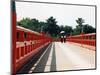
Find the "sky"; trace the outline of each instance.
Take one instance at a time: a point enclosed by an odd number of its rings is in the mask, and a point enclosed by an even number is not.
[[[16,2],[16,9],[17,17],[17,21],[19,21],[24,18],[28,17],[31,18],[35,18],[39,20],[39,21],[43,21],[45,22],[49,17],[53,16],[56,20],[58,25],[62,25],[66,26],[64,25],[73,26],[71,27],[75,28],[77,24],[75,20],[77,20],[79,18],[83,18],[85,22],[84,24],[88,24],[94,27],[95,27],[95,7],[91,6],[87,6],[71,5],[67,5],[57,4],[53,4],[37,3],[21,2]]]

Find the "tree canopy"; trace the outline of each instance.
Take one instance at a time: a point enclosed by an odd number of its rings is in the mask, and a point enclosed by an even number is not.
[[[63,25],[57,25],[57,23],[56,18],[55,18],[52,16],[48,18],[45,22],[41,21],[37,20],[39,19],[34,18],[30,19],[31,18],[24,18],[21,20],[17,22],[17,25],[30,29],[34,31],[40,32],[44,32],[53,37],[59,37],[60,36],[60,32],[62,31],[66,32],[63,34],[69,36],[72,35],[77,35],[83,33],[95,33],[96,31],[96,29],[90,25],[89,24],[85,24],[84,25],[85,21],[83,18],[79,18],[76,20],[75,20],[77,24],[75,28],[71,27],[73,26]]]
[[[47,29],[46,27],[46,32],[48,32],[51,36],[56,37],[57,35],[58,33],[59,35],[60,30],[59,29],[59,25],[58,27],[57,22],[55,18],[51,17],[46,20]]]

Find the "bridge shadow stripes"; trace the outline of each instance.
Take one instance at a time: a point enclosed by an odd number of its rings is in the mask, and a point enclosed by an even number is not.
[[[49,45],[52,45],[50,44],[46,46],[41,49],[40,52],[39,52],[34,56],[30,59],[28,60],[30,61],[26,62],[24,66],[22,66],[22,68],[17,71],[16,74],[28,74],[29,71],[32,67],[38,60],[46,49]],[[49,52],[48,51],[48,53],[49,53]]]
[[[44,72],[46,65],[46,64],[48,60],[51,49],[52,43],[44,55],[39,62],[35,67],[32,73],[35,73]]]
[[[51,63],[50,72],[52,72],[56,71],[56,58],[55,47],[55,43],[53,46],[52,59]]]

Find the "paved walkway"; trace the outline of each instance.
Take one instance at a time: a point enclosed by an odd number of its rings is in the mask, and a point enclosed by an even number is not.
[[[71,70],[86,69],[94,69],[95,67],[95,51],[80,47],[80,46],[70,43],[63,43],[57,42],[53,42],[53,43],[49,45],[45,51],[39,59],[32,67],[29,71],[29,73],[40,72],[60,71],[67,70]]]

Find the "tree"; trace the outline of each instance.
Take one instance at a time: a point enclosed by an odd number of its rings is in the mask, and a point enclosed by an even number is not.
[[[37,31],[38,31],[39,20],[38,22],[38,20],[34,18],[35,19],[31,19],[33,25],[32,26],[32,30]]]
[[[68,36],[72,34],[73,30],[71,26],[67,26],[67,24],[64,28],[65,34],[66,35]]]
[[[17,22],[18,25],[29,29],[32,29],[32,22],[30,18],[23,18],[21,21]]]
[[[46,26],[47,24],[46,28],[46,32],[48,32],[52,37],[56,37],[59,33],[60,32],[59,29],[59,25],[58,27],[57,22],[55,18],[51,17],[47,19],[46,22]]]
[[[39,32],[41,32],[41,28],[45,25],[45,22],[38,22],[40,21],[36,19],[32,19],[33,26],[33,30]]]
[[[79,17],[76,21],[78,25],[77,27],[80,33],[84,32],[83,31],[82,26],[83,28],[84,19],[80,18]]]
[[[82,18],[78,18],[76,21],[78,25],[77,24],[76,29],[75,27],[72,34],[75,35],[77,35],[81,33],[95,33],[96,31],[96,29],[91,26],[87,24],[83,25],[84,21]]]
[[[63,25],[59,26],[60,28],[60,32],[63,31],[64,31],[64,26]]]
[[[34,18],[34,19],[27,18],[23,18],[23,19],[17,22],[17,25],[30,29],[34,31],[41,32],[41,27],[45,25],[47,23],[43,22],[38,22],[40,21]]]
[[[34,31],[41,32],[41,31],[46,33],[51,36],[56,38],[62,35],[59,33],[62,31],[66,32],[62,34],[64,35],[68,35],[66,36],[73,35],[78,35],[83,32],[84,33],[95,33],[96,31],[96,29],[88,24],[84,24],[83,26],[84,20],[82,18],[78,18],[76,21],[76,23],[79,25],[75,26],[77,27],[73,29],[71,26],[65,25],[67,26],[62,25],[58,26],[60,25],[57,25],[57,23],[56,19],[51,16],[52,17],[50,17],[45,21],[47,22],[39,21],[38,19],[34,18],[32,19],[28,18],[24,18],[21,20],[17,22],[17,25],[30,29]]]
[[[72,34],[73,30],[71,26],[66,26],[68,25],[65,26],[61,25],[60,28],[60,33],[62,31],[66,32],[63,34],[68,36]]]
[[[86,33],[95,33],[96,31],[96,29],[91,26],[87,24],[83,26],[83,32]]]
[[[77,25],[76,28],[73,29],[73,31],[72,35],[76,35],[80,34],[82,29],[81,29],[79,25]]]

